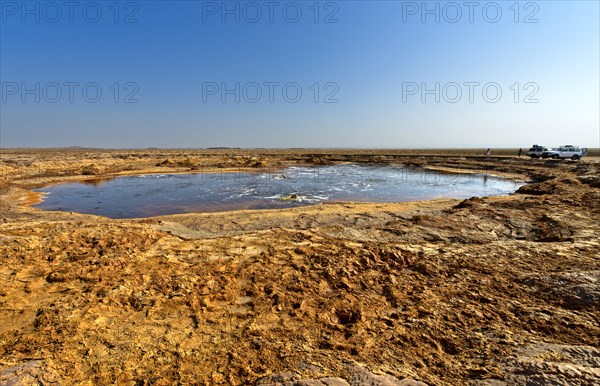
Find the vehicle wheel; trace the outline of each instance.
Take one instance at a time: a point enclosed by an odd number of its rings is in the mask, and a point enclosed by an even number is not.
[[[551,157],[554,159],[559,159],[560,158],[558,154],[555,154]]]
[[[577,155],[573,155],[571,158],[571,159],[577,161],[575,160],[579,160],[580,157]]]

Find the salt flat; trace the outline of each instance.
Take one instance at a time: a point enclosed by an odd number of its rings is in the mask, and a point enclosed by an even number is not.
[[[597,358],[600,314],[600,165],[593,158],[577,162],[531,160],[503,154],[485,158],[480,151],[302,150],[77,150],[3,150],[1,159],[0,284],[0,382],[81,384],[134,383],[263,384],[363,384],[411,379],[431,385],[544,383],[572,385],[600,383]],[[418,167],[450,172],[479,173],[520,179],[528,183],[511,196],[393,203],[331,203],[275,210],[185,214],[122,220],[75,213],[43,211],[29,206],[40,198],[30,190],[64,181],[99,180],[115,176],[157,173],[231,172],[237,170],[275,170],[294,165],[328,165],[348,162]]]

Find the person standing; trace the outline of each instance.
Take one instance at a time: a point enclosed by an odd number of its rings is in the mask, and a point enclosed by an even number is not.
[[[485,154],[485,156],[489,157],[491,154],[491,148],[488,148]]]
[[[523,153],[521,148],[519,148],[518,155],[519,159],[521,157],[522,153]]]

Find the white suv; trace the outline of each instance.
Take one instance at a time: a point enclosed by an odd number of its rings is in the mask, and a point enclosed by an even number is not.
[[[531,158],[540,158],[544,152],[550,151],[550,149],[544,146],[538,145],[532,145],[534,146],[530,148],[527,153]]]
[[[569,158],[575,160],[577,160],[586,155],[587,155],[587,148],[583,148],[581,149],[578,147],[570,145],[567,145],[562,147],[553,149],[548,151],[544,151],[542,154],[542,158],[565,159]]]

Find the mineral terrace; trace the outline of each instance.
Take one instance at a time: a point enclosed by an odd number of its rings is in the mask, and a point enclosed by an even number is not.
[[[134,385],[217,384],[296,385],[600,385],[600,163],[595,157],[578,161],[548,161],[456,151],[202,150],[69,150],[2,150],[0,161],[0,379],[1,385]],[[333,203],[291,209],[189,214],[122,220],[73,213],[47,212],[28,206],[41,198],[30,190],[53,183],[145,173],[194,173],[215,170],[280,168],[291,165],[323,165],[343,162],[393,164],[464,173],[478,172],[520,179],[528,183],[511,196],[385,204],[365,203]]]

